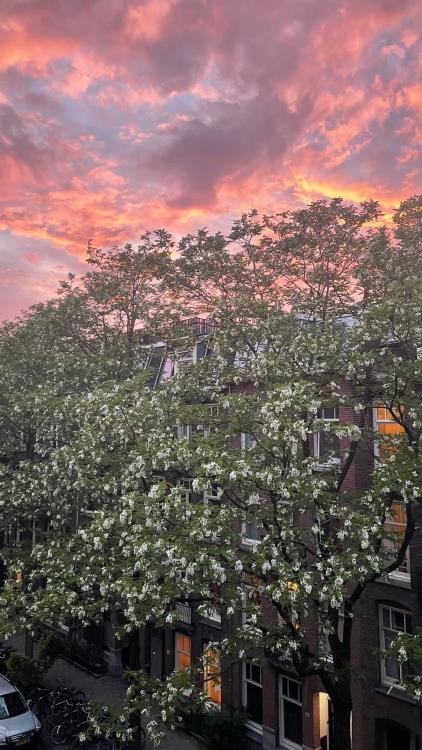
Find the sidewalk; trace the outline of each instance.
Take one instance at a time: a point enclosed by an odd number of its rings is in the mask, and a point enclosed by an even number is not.
[[[123,679],[106,674],[99,677],[94,677],[84,670],[73,664],[63,659],[56,659],[52,667],[44,676],[43,680],[48,687],[55,688],[59,683],[71,687],[82,689],[89,699],[103,701],[107,704],[117,707],[123,703],[127,685]],[[205,746],[178,729],[168,735],[162,743],[158,746],[159,750],[205,750]],[[8,641],[12,646],[24,653],[24,639],[19,636]],[[147,739],[146,748],[150,749],[155,746]]]
[[[88,698],[95,700],[102,700],[106,703],[117,707],[123,703],[127,686],[124,680],[113,677],[107,674],[100,677],[94,677],[78,667],[61,659],[57,659],[44,678],[45,683],[53,688],[60,683],[72,687],[81,688],[86,694]],[[164,741],[158,746],[160,750],[204,750],[204,746],[181,731],[178,730],[170,733]],[[147,741],[147,748],[154,747],[151,742]]]

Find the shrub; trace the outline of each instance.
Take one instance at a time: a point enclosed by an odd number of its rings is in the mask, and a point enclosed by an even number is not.
[[[45,633],[39,641],[39,648],[38,665],[41,672],[46,672],[52,665],[56,658],[62,654],[64,650],[63,641],[52,633]]]
[[[244,717],[239,711],[224,709],[220,711],[213,711],[203,716],[203,728],[202,733],[204,737],[207,747],[213,750],[244,750],[246,743],[246,734]]]
[[[240,712],[233,709],[212,710],[207,713],[190,707],[189,709],[182,712],[184,728],[189,732],[193,732],[199,735],[204,739],[206,746],[212,750],[244,750],[246,743],[245,718]]]
[[[40,679],[40,671],[37,663],[28,657],[16,652],[10,655],[6,662],[7,672],[8,679],[21,690],[24,695],[28,695],[32,691],[39,685]]]

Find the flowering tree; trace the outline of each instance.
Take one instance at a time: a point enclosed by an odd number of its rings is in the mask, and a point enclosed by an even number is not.
[[[210,236],[204,231],[184,239],[165,279],[165,294],[182,310],[208,313],[216,323],[208,345],[211,354],[154,389],[143,373],[101,384],[76,398],[64,399],[49,420],[60,436],[57,444],[45,441],[37,459],[3,468],[0,487],[1,525],[10,522],[10,516],[48,512],[50,520],[49,539],[33,548],[29,561],[15,561],[15,568],[26,565],[24,586],[17,585],[13,571],[1,594],[0,621],[3,634],[35,627],[37,622],[100,621],[105,611],[116,609],[124,615],[123,631],[129,632],[149,622],[169,627],[176,621],[175,603],[191,599],[203,613],[220,606],[232,620],[231,632],[217,645],[221,665],[244,659],[290,658],[300,677],[319,676],[333,704],[335,749],[350,749],[350,731],[353,619],[366,589],[401,566],[421,513],[422,475],[419,453],[422,418],[420,399],[422,333],[420,242],[421,200],[411,199],[398,210],[395,240],[385,229],[366,231],[366,224],[380,215],[375,203],[354,209],[339,201],[316,203],[305,210],[261,219],[253,212],[236,223],[230,237]],[[158,684],[136,673],[128,697],[127,711],[153,702],[161,708],[148,725],[152,736],[160,737],[160,722],[175,723],[186,691],[205,702],[194,673],[205,669],[203,662]],[[349,476],[363,452],[377,455],[371,479],[358,493]],[[397,428],[392,434],[374,430],[373,407],[382,408]],[[76,507],[94,511],[89,527],[71,532]],[[388,522],[399,503],[406,517],[403,534],[395,533]],[[189,334],[176,328],[172,334],[173,356],[189,345]],[[180,480],[192,478],[191,503]]]

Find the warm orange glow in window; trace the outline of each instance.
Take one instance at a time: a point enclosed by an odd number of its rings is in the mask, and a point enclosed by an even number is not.
[[[220,705],[221,703],[221,670],[219,653],[215,648],[209,647],[205,651],[206,655],[207,661],[204,671],[204,676],[205,690],[210,700],[214,703]]]
[[[181,671],[187,668],[191,665],[191,639],[187,636],[180,633],[175,633],[175,671]]]
[[[390,436],[404,434],[404,429],[402,425],[397,423],[389,410],[385,407],[378,406],[376,409],[376,431],[381,435]],[[381,462],[386,460],[397,451],[397,447],[384,443],[380,443],[378,447],[378,458]],[[397,410],[393,413],[400,419],[400,414]]]
[[[390,512],[384,525],[385,529],[396,536],[396,544],[400,546],[405,533],[407,522],[407,516],[404,504],[399,502],[394,502],[391,506]],[[397,569],[398,572],[408,574],[409,572],[409,555],[407,554],[401,565]],[[387,545],[388,547],[389,541],[388,540]]]

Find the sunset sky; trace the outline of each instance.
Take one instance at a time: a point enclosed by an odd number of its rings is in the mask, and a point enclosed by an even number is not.
[[[422,190],[422,2],[416,0],[102,0],[0,0],[0,318],[15,316],[20,309],[55,292],[57,281],[70,270],[81,272],[88,239],[107,245],[135,239],[142,231],[164,226],[179,235],[198,228],[227,229],[232,219],[253,206],[268,211],[303,205],[313,199],[340,195],[352,202],[377,197],[387,212],[403,198]]]

